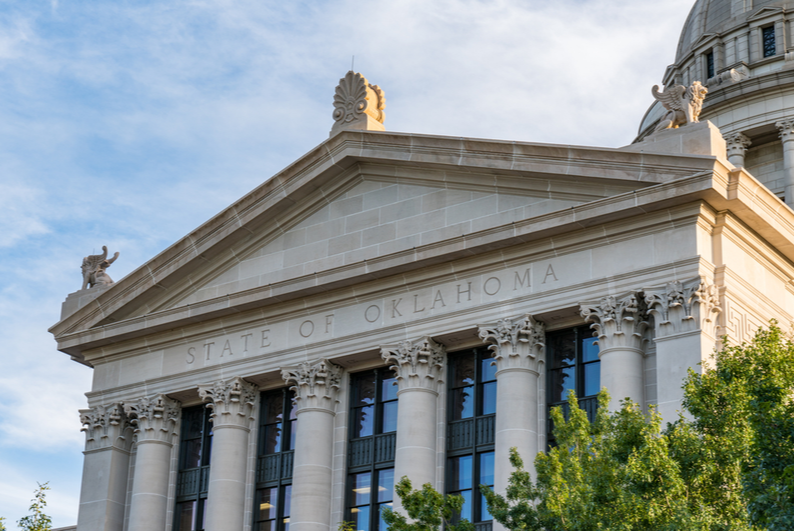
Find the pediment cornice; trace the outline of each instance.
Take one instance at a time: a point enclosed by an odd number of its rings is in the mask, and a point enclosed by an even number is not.
[[[110,341],[120,340],[141,329],[153,332],[335,288],[481,252],[546,237],[605,219],[639,214],[637,200],[645,196],[650,208],[664,208],[661,195],[644,195],[653,189],[662,190],[672,181],[690,177],[706,183],[722,164],[711,157],[622,152],[611,149],[495,141],[389,133],[345,132],[331,138],[104,292],[95,300],[50,328],[62,350],[79,358],[82,350]],[[276,284],[178,308],[158,306],[169,290],[184,289],[186,278],[199,277],[202,269],[230,258],[245,241],[304,210],[362,178],[363,171],[381,178],[394,178],[400,169],[415,168],[418,179],[436,180],[447,186],[484,186],[528,194],[539,193],[533,185],[554,186],[554,181],[581,183],[579,194],[592,194],[592,200],[571,209],[484,230],[361,263],[334,268]],[[627,190],[609,197],[587,190],[610,185],[614,191]],[[560,187],[560,193],[571,193],[572,186]],[[711,191],[712,184],[701,186]]]

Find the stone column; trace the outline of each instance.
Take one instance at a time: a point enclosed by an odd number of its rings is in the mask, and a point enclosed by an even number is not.
[[[381,347],[381,356],[386,361],[392,363],[391,369],[395,372],[398,384],[398,417],[397,421],[394,477],[396,482],[404,476],[408,477],[416,489],[427,483],[436,486],[436,471],[437,401],[444,368],[446,353],[444,347],[436,343],[428,336],[415,341],[403,341],[394,346]],[[395,507],[399,508],[399,500],[395,499]]]
[[[644,402],[644,366],[643,336],[648,324],[644,319],[644,310],[639,303],[637,296],[633,293],[618,299],[612,296],[603,298],[597,303],[581,304],[581,315],[586,321],[592,323],[591,327],[598,338],[599,354],[601,363],[600,372],[601,385],[607,389],[611,395],[609,409],[614,412],[619,409],[621,400],[628,398],[643,406]]]
[[[77,526],[78,531],[123,531],[129,464],[133,430],[119,403],[79,411],[82,429],[86,434],[86,443]]]
[[[174,437],[180,416],[181,411],[179,402],[161,394],[150,398],[144,397],[133,403],[125,403],[124,410],[136,427],[137,445],[136,463],[133,478],[129,525],[128,531],[158,531],[166,528],[170,463]]]
[[[793,208],[793,173],[794,169],[793,164],[793,140],[795,140],[795,136],[793,128],[793,119],[781,121],[776,122],[776,126],[779,130],[779,136],[782,142],[784,159],[784,171],[787,182],[785,186],[785,203]]]
[[[727,147],[727,154],[729,162],[734,166],[739,168],[744,166],[744,160],[746,149],[751,146],[751,141],[745,134],[738,132],[724,135]]]
[[[282,376],[285,381],[293,384],[297,404],[296,441],[294,460],[290,531],[329,531],[331,524],[331,498],[334,418],[338,392],[343,369],[325,358],[312,363],[305,362],[298,366],[282,369]]]
[[[535,472],[532,464],[538,451],[539,404],[539,365],[544,363],[544,325],[537,322],[528,314],[515,319],[501,319],[494,324],[479,327],[479,337],[485,342],[490,344],[489,349],[493,352],[497,369],[497,386],[495,432],[495,457],[494,483],[495,492],[504,495],[512,469],[508,459],[510,448],[515,446],[534,478]]]
[[[247,455],[252,414],[256,402],[257,388],[239,377],[218,381],[211,385],[199,386],[199,395],[203,401],[210,402],[207,407],[212,408],[213,437],[208,489],[208,495],[205,513],[205,530],[210,531],[242,530],[244,526]]]
[[[657,370],[657,407],[665,422],[677,421],[683,395],[682,383],[687,374],[688,367],[700,372],[699,363],[709,361],[704,355],[713,353],[716,342],[717,315],[720,311],[717,289],[700,277],[684,283],[677,281],[669,283],[663,288],[645,290],[645,299],[649,312],[654,318]]]

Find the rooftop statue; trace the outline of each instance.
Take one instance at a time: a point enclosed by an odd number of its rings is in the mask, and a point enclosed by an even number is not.
[[[108,254],[108,250],[106,246],[102,246],[103,253],[99,255],[91,255],[84,257],[81,268],[83,277],[83,284],[81,290],[98,285],[108,285],[113,283],[113,280],[107,275],[106,270],[119,256],[119,252],[116,252],[110,260],[107,259]]]
[[[360,73],[355,73],[351,70],[340,81],[335,90],[333,117],[335,121],[330,134],[332,136],[343,130],[369,130],[384,131],[383,123],[385,118],[385,98],[383,90],[377,85],[370,84],[366,78]]]
[[[664,89],[662,93],[656,84],[652,89],[652,94],[668,111],[661,120],[654,132],[670,128],[676,128],[680,126],[699,122],[698,118],[701,112],[703,102],[708,90],[698,81],[694,81],[688,88],[681,85],[675,85]]]

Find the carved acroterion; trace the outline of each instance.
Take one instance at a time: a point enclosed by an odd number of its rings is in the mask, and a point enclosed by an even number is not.
[[[538,362],[542,360],[545,344],[545,327],[543,323],[535,321],[531,315],[526,314],[518,318],[512,319],[501,319],[492,325],[484,325],[479,327],[479,336],[484,342],[489,343],[488,349],[493,352],[498,371],[509,368],[524,369],[538,372]]]
[[[343,130],[369,130],[384,131],[383,123],[385,118],[385,98],[383,90],[377,85],[370,84],[366,78],[359,73],[350,70],[335,89],[333,117],[335,121],[330,134],[332,136]]]
[[[81,289],[98,285],[108,285],[113,283],[113,280],[107,275],[106,270],[119,256],[119,252],[116,252],[111,259],[108,259],[108,250],[106,246],[102,246],[103,253],[99,255],[91,255],[84,257],[81,267],[83,282]]]
[[[399,390],[411,388],[420,388],[436,392],[439,383],[441,383],[446,352],[444,346],[437,343],[430,337],[424,337],[416,341],[401,341],[397,345],[382,347],[381,352],[382,359],[392,363],[391,369],[395,372]]]
[[[708,91],[699,81],[693,81],[689,87],[678,85],[667,87],[661,92],[656,84],[652,89],[652,94],[656,100],[660,102],[668,112],[662,118],[655,131],[671,128],[675,128],[692,123],[698,123],[704,99]]]

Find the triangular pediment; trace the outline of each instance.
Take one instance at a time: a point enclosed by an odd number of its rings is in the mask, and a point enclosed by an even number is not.
[[[764,7],[749,17],[748,20],[750,22],[755,21],[766,18],[773,15],[783,16],[783,12],[782,8],[770,7]]]
[[[572,230],[579,226],[576,209],[586,208],[581,215],[615,217],[609,209],[587,207],[649,186],[692,175],[695,168],[710,169],[715,159],[634,153],[609,149],[386,133],[345,133],[332,137],[70,315],[51,328],[61,350],[77,356],[81,350],[113,341],[112,337],[123,338],[242,311],[416,269],[544,237],[544,230]]]

